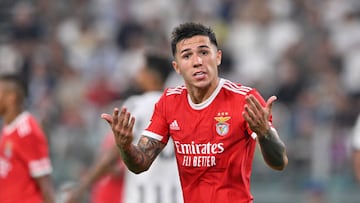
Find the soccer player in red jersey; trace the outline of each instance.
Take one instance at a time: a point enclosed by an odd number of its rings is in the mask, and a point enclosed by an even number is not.
[[[253,159],[256,143],[260,146],[263,157],[268,166],[276,170],[284,170],[288,162],[285,146],[272,123],[271,109],[276,97],[272,96],[266,102],[256,89],[232,82],[218,77],[218,67],[221,63],[222,51],[218,49],[215,33],[209,28],[199,23],[184,23],[174,29],[171,42],[174,59],[172,63],[174,70],[183,77],[185,85],[179,87],[166,89],[156,105],[150,123],[143,133],[137,145],[132,144],[135,119],[125,107],[120,110],[116,107],[112,115],[102,113],[102,118],[109,123],[113,131],[118,148],[123,159],[129,170],[138,173],[148,170],[154,160],[167,143],[168,139],[172,138],[176,155],[180,179],[185,203],[250,203],[254,201],[250,189],[250,179]]]
[[[54,190],[51,176],[52,168],[49,156],[49,152],[47,140],[36,119],[28,112],[23,109],[23,103],[25,96],[25,89],[18,77],[14,75],[2,75],[0,78],[0,116],[2,117],[3,127],[0,136],[0,202],[23,203],[41,203],[43,202],[50,203],[54,202]]]

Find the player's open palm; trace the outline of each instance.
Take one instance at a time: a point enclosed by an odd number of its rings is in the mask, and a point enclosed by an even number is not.
[[[108,114],[102,114],[101,117],[108,122],[112,130],[115,137],[115,141],[118,147],[124,149],[130,146],[133,140],[133,129],[135,121],[135,118],[131,116],[130,111],[129,113],[125,107],[124,106],[121,110],[120,115],[119,113],[119,109],[115,108],[112,116]]]
[[[271,114],[273,102],[277,99],[276,96],[272,96],[267,100],[266,105],[264,108],[257,99],[252,95],[250,95],[246,97],[246,103],[244,107],[245,111],[243,112],[243,116],[246,121],[248,122],[249,126],[251,129],[253,131],[259,136],[265,135],[269,130],[270,129],[269,118]]]

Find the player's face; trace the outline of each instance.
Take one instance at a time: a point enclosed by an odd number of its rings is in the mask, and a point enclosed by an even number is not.
[[[175,71],[183,77],[186,85],[191,88],[192,87],[199,88],[201,89],[216,85],[218,80],[218,67],[221,62],[221,51],[217,49],[217,47],[211,43],[209,38],[205,36],[198,35],[178,42],[176,46],[176,50],[175,61],[172,62]]]
[[[8,93],[6,86],[6,84],[4,82],[0,81],[0,115],[1,117],[4,113],[6,108],[7,98],[7,91]]]
[[[151,75],[151,74],[146,67],[144,67],[140,69],[136,75],[135,80],[136,84],[142,89],[140,90],[147,91],[150,87],[151,89],[151,86],[153,78]]]

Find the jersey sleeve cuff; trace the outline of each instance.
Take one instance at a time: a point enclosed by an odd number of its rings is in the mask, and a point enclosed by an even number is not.
[[[29,165],[30,173],[32,177],[37,178],[35,177],[40,177],[46,175],[48,175],[52,173],[52,168],[51,163],[49,158],[42,158],[44,159],[34,160],[29,163]]]
[[[252,132],[251,137],[254,139],[256,139],[257,135],[255,132]]]
[[[146,130],[144,130],[142,134],[142,135],[155,139],[159,141],[162,141],[163,140],[163,136],[160,135],[150,131]]]

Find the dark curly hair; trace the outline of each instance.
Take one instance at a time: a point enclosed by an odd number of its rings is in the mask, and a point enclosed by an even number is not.
[[[11,74],[0,74],[0,82],[4,82],[10,84],[11,84],[11,86],[18,96],[20,100],[20,102],[24,102],[23,101],[26,97],[28,93],[27,90],[26,85],[23,80],[20,76],[19,74],[15,74],[9,73]]]
[[[178,42],[184,39],[187,39],[197,35],[208,36],[210,40],[211,43],[218,47],[217,40],[215,34],[211,28],[207,27],[200,23],[191,22],[187,22],[187,23],[180,24],[179,26],[175,27],[172,33],[171,40],[171,47],[173,56],[175,56],[176,52],[176,46]]]

